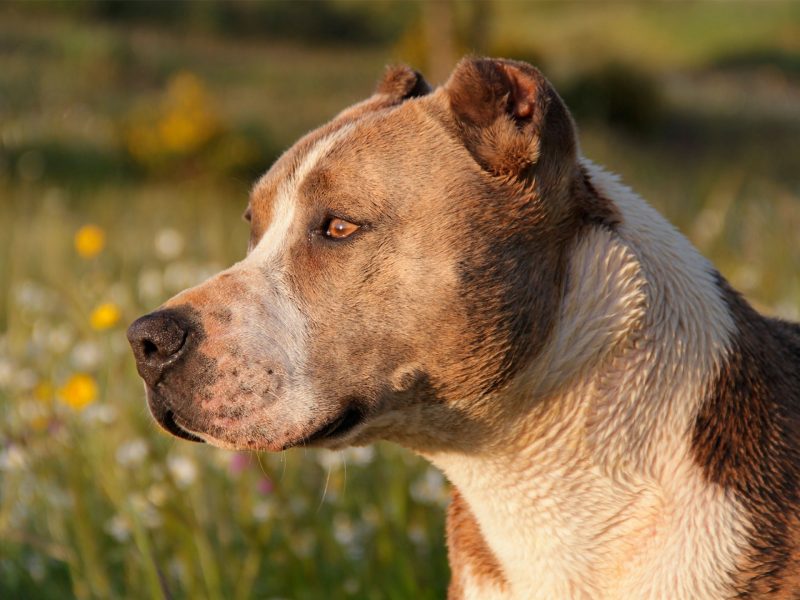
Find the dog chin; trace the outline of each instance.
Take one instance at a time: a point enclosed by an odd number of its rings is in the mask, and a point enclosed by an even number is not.
[[[153,388],[146,384],[146,394],[148,407],[154,419],[162,429],[176,437],[190,441],[199,442],[204,442],[205,440],[190,429],[168,404],[162,396]]]
[[[224,437],[220,437],[202,429],[173,409],[169,400],[155,388],[146,385],[147,402],[152,416],[161,428],[173,436],[190,441],[209,444],[224,449],[242,451],[247,450],[277,452],[296,447],[312,447],[338,450],[357,443],[365,444],[366,416],[364,411],[356,405],[349,406],[332,418],[322,424],[309,424],[301,429],[302,433],[298,435],[297,428],[283,434],[268,436],[253,435],[252,429],[246,433],[239,427],[229,427],[224,430]]]

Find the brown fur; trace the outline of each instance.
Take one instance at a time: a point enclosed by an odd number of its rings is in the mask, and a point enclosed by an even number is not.
[[[478,523],[466,502],[457,490],[453,490],[451,502],[448,508],[446,530],[448,549],[448,558],[451,570],[451,581],[448,591],[448,600],[461,600],[464,595],[464,585],[466,579],[481,585],[505,590],[508,586],[501,567],[493,553],[486,543]]]
[[[768,595],[778,598],[797,598],[800,593],[800,483],[800,332],[800,326],[761,316],[719,276],[719,283],[734,319],[737,332],[730,354],[697,418],[693,438],[693,448],[697,462],[704,470],[709,481],[729,489],[750,512],[749,548],[736,575],[738,598],[760,598]]]
[[[520,422],[519,405],[497,399],[549,343],[561,314],[571,254],[579,237],[592,227],[616,228],[622,218],[611,202],[598,193],[579,164],[574,124],[558,94],[536,68],[514,61],[472,58],[461,61],[444,87],[432,92],[420,74],[404,67],[389,69],[374,94],[295,143],[254,187],[248,212],[251,223],[250,251],[257,247],[274,219],[280,190],[290,187],[292,217],[275,248],[266,244],[241,263],[169,301],[164,308],[188,329],[187,346],[163,370],[140,362],[140,372],[147,375],[152,414],[173,432],[180,427],[226,447],[277,450],[325,438],[325,431],[345,419],[358,424],[346,441],[356,445],[387,438],[424,453],[443,451],[465,455],[492,450]],[[739,334],[692,431],[694,456],[710,483],[727,488],[752,514],[751,545],[735,576],[740,598],[789,597],[798,583],[798,431],[800,420],[800,329],[759,316],[721,280]],[[454,575],[450,595],[458,598],[466,576],[502,588],[509,585],[466,502],[455,492],[448,516],[448,544]],[[352,236],[337,242],[323,236],[324,223],[334,215],[360,226]],[[322,139],[330,141],[303,170],[303,181],[294,181],[301,165]]]

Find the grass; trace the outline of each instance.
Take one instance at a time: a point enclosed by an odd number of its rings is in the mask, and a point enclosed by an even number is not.
[[[402,56],[407,45],[356,48],[223,38],[189,30],[177,35],[156,26],[112,24],[17,8],[0,10],[0,540],[0,598],[442,598],[449,578],[443,543],[443,511],[447,490],[441,476],[407,451],[388,445],[342,452],[293,451],[278,455],[235,454],[179,442],[160,434],[152,424],[123,334],[125,324],[176,292],[243,256],[247,230],[240,217],[253,175],[294,138],[368,93],[385,63]],[[650,129],[627,132],[596,115],[578,115],[584,153],[615,171],[674,222],[752,301],[771,314],[800,318],[800,174],[797,149],[800,136],[800,89],[796,70],[800,21],[795,4],[614,5],[621,13],[589,5],[498,3],[488,43],[540,54],[561,89],[607,62],[630,64],[651,81],[664,105]],[[208,130],[183,139],[162,124],[188,107],[210,117]],[[95,255],[76,251],[74,234],[91,222],[106,232],[105,246]],[[177,77],[189,73],[203,92],[186,103],[169,92]],[[157,132],[154,155],[138,156],[130,146],[131,132]],[[120,318],[93,327],[92,312],[105,303],[120,310]],[[77,389],[74,376],[85,375],[97,388]]]

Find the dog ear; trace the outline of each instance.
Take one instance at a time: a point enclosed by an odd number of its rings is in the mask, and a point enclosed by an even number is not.
[[[352,106],[341,112],[337,118],[346,120],[355,119],[366,114],[400,105],[408,99],[428,94],[432,90],[421,74],[404,65],[387,67],[382,78],[378,84],[373,95],[363,101]]]
[[[545,77],[535,68],[523,62],[501,59],[467,58],[458,64],[445,86],[458,129],[467,148],[482,167],[493,174],[518,177],[530,182],[535,175],[540,184],[566,183],[563,179],[573,173],[576,164],[577,146],[574,124],[563,102]]]
[[[387,67],[383,76],[376,88],[375,93],[386,96],[392,99],[394,103],[399,103],[405,100],[416,97],[423,96],[429,93],[432,89],[422,75],[418,72],[405,65],[397,65]]]

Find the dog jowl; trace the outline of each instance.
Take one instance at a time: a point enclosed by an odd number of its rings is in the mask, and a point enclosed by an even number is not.
[[[245,259],[134,322],[128,333],[153,417],[172,435],[228,448],[278,451],[300,445],[336,448],[390,439],[420,453],[444,470],[456,489],[447,517],[452,598],[791,598],[800,593],[800,500],[798,496],[798,417],[800,398],[800,327],[758,315],[687,242],[637,195],[580,155],[574,125],[561,99],[543,76],[528,64],[498,59],[464,59],[443,86],[433,90],[420,75],[406,68],[389,69],[374,94],[296,142],[254,186],[246,213],[252,230]]]

